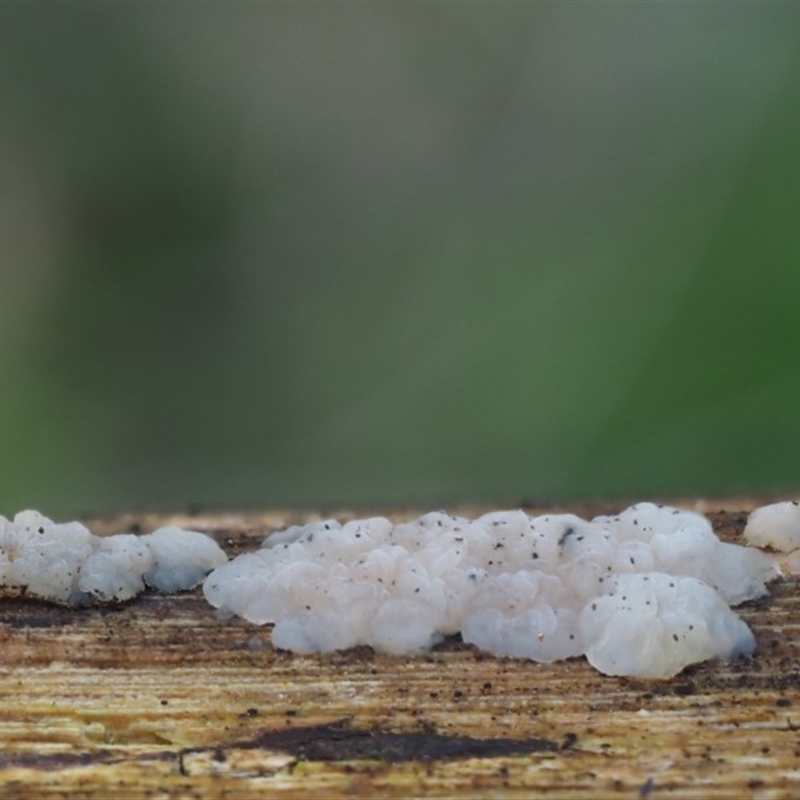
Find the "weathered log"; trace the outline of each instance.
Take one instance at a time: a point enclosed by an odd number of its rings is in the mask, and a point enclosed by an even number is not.
[[[796,578],[774,583],[770,597],[737,609],[757,637],[758,651],[752,658],[695,665],[668,682],[602,677],[582,659],[546,665],[523,660],[495,659],[451,638],[427,655],[399,658],[376,654],[367,648],[310,658],[272,650],[268,631],[237,619],[221,620],[198,591],[174,597],[147,594],[126,605],[70,610],[22,598],[0,600],[0,692],[0,793],[4,797],[246,797],[261,792],[284,797],[479,795],[523,797],[546,792],[550,797],[800,796],[800,605]],[[230,555],[257,547],[266,533],[319,515],[277,511],[251,514],[131,515],[88,521],[94,532],[144,531],[172,523],[211,533]],[[738,542],[752,500],[738,499],[720,503],[677,503],[707,512],[723,538]],[[623,503],[568,509],[589,516],[625,507]]]

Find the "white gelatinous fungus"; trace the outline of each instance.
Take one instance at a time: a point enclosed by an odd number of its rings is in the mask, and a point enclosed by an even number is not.
[[[151,549],[143,539],[133,534],[121,534],[100,539],[99,545],[81,566],[78,587],[81,592],[101,602],[119,602],[128,600],[145,590],[144,574],[153,568],[154,557]]]
[[[795,500],[766,505],[758,508],[750,513],[743,537],[751,544],[760,547],[768,547],[780,553],[787,554],[780,557],[780,565],[784,573],[792,575],[800,574],[800,502]]]
[[[303,653],[327,651],[365,644],[387,653],[411,653],[429,648],[444,636],[460,632],[465,641],[496,655],[552,661],[584,654],[602,673],[669,678],[691,663],[713,657],[725,658],[751,652],[755,644],[749,629],[727,606],[765,595],[767,582],[780,574],[773,559],[759,550],[720,542],[705,516],[643,502],[615,516],[586,520],[562,513],[531,517],[520,511],[490,513],[474,520],[434,512],[398,525],[380,517],[341,524],[332,520],[294,527],[268,537],[259,551],[243,555],[213,571],[204,582],[205,598],[224,613],[233,613],[257,624],[274,623],[273,646]]]
[[[149,586],[164,592],[187,590],[200,583],[208,572],[228,561],[224,551],[209,537],[204,534],[173,527],[160,529],[147,536],[124,534],[106,537],[95,536],[79,522],[57,524],[35,511],[22,511],[10,521],[0,516],[0,594],[26,595],[66,605],[84,605],[94,602],[119,602],[129,600]]]
[[[706,583],[691,577],[652,572],[614,576],[611,591],[586,605],[580,615],[580,628],[588,661],[603,674],[650,678],[671,677],[688,665],[713,658],[725,658],[752,653],[755,649],[755,639],[746,624],[732,612],[720,595]]]
[[[160,592],[169,593],[181,591],[194,587],[201,583],[209,572],[227,562],[227,557],[224,552],[212,538],[204,534],[174,526],[166,526],[140,538],[148,548],[152,557],[152,561],[143,574],[144,583]]]
[[[757,508],[750,513],[744,532],[744,537],[749,543],[758,547],[770,547],[781,552],[789,552],[800,548],[800,503],[796,500],[771,504]]]

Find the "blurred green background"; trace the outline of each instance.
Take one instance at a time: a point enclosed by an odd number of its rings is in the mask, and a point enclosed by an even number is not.
[[[800,3],[87,3],[0,3],[0,513],[33,506],[53,515],[128,509],[313,504],[447,504],[470,499],[497,502],[797,489],[800,429]]]

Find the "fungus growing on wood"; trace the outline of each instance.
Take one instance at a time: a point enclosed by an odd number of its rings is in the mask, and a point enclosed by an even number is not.
[[[10,521],[0,516],[0,593],[7,595],[25,595],[66,605],[84,605],[94,602],[121,602],[133,598],[148,586],[158,591],[171,592],[189,589],[199,584],[211,570],[227,562],[226,555],[213,539],[201,533],[173,527],[161,528],[148,535],[123,534],[106,537],[95,536],[79,522],[57,524],[35,511],[22,511]]]
[[[596,668],[608,674],[666,678],[677,673],[687,665],[713,657],[724,658],[750,653],[756,645],[750,630],[728,607],[766,594],[766,583],[780,574],[773,558],[756,549],[721,543],[704,515],[642,502],[615,516],[586,521],[572,515],[529,516],[522,511],[496,512],[471,520],[439,513],[427,514],[412,522],[394,524],[380,517],[344,523],[331,520],[293,527],[268,537],[259,551],[245,554],[214,570],[204,582],[204,594],[213,606],[258,624],[274,623],[273,646],[301,653],[324,652],[365,644],[384,652],[399,654],[424,651],[446,636],[460,632],[465,641],[496,655],[551,661],[585,654]]]

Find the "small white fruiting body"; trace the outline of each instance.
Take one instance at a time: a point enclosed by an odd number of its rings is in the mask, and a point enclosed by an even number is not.
[[[778,551],[787,553],[800,548],[800,501],[787,501],[766,505],[758,508],[750,513],[744,532],[744,537],[750,544],[760,547],[770,547]]]
[[[257,624],[273,622],[273,646],[302,653],[336,650],[365,644],[387,653],[411,653],[430,648],[444,636],[460,632],[465,641],[496,655],[552,661],[585,654],[601,672],[642,677],[670,677],[692,662],[751,653],[756,645],[750,630],[727,606],[763,596],[767,582],[780,574],[773,558],[756,549],[721,543],[703,515],[642,502],[615,516],[585,521],[571,514],[530,517],[521,511],[491,513],[474,520],[434,513],[396,525],[380,517],[341,524],[332,520],[294,527],[268,537],[260,551],[244,555],[213,571],[203,584],[207,600],[225,613],[235,613]]]
[[[188,589],[200,583],[208,572],[228,561],[225,553],[212,539],[204,534],[172,527],[160,529],[148,535],[123,534],[107,537],[95,536],[79,522],[57,524],[35,511],[22,511],[10,521],[0,516],[0,588],[67,605],[82,605],[94,602],[119,602],[129,600],[149,586],[159,591],[170,592]]]

